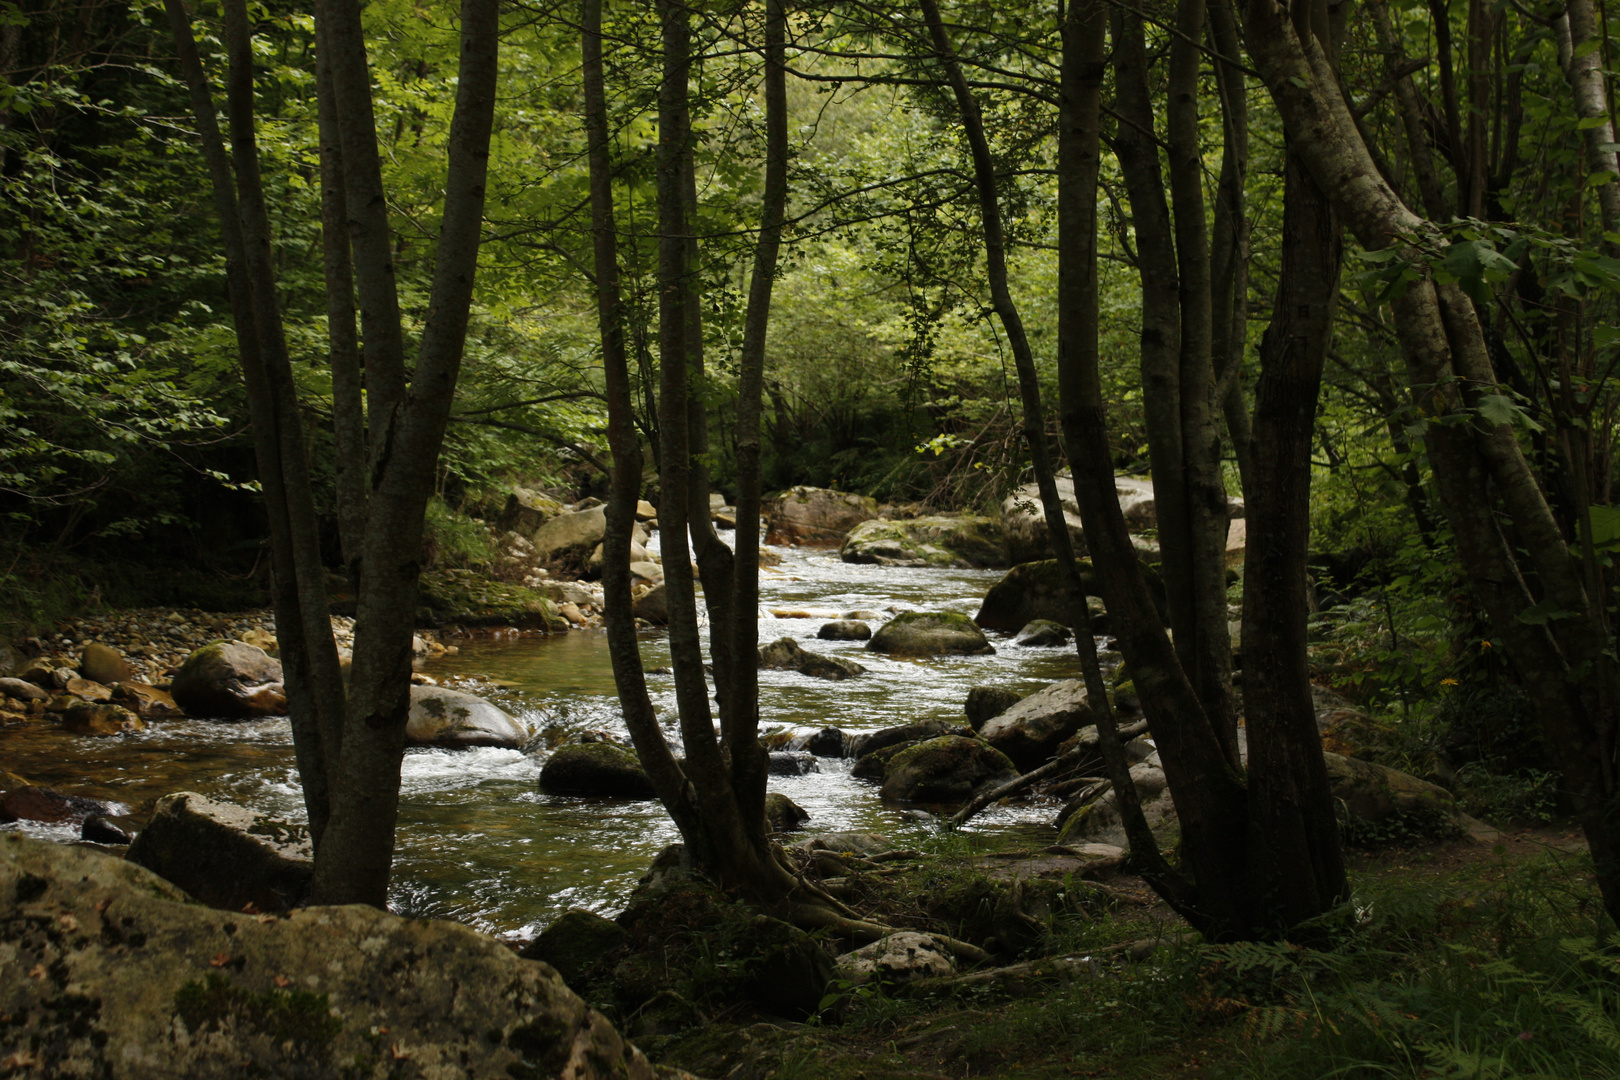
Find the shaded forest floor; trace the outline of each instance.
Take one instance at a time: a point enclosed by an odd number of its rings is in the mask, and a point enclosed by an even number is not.
[[[1463,839],[1351,852],[1353,901],[1321,920],[1316,949],[1280,944],[1200,945],[1138,879],[1123,873],[1104,879],[1112,900],[1055,918],[1037,954],[1096,954],[1089,973],[1036,986],[960,988],[921,998],[898,986],[837,987],[840,999],[820,1020],[796,1025],[755,1015],[745,1004],[723,1008],[698,1029],[640,1039],[654,1061],[718,1080],[913,1080],[978,1077],[1408,1077],[1620,1077],[1620,957],[1596,944],[1602,917],[1581,836],[1567,825],[1506,830],[1495,844]],[[932,857],[916,874],[957,873],[957,889],[971,889],[989,862],[982,851]],[[935,883],[891,878],[892,896],[925,896]]]

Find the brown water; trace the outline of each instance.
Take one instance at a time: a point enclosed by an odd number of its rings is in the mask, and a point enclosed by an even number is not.
[[[406,914],[459,919],[495,933],[531,935],[569,906],[613,912],[658,850],[678,837],[658,803],[545,796],[536,787],[548,740],[537,737],[528,752],[488,748],[460,751],[413,749],[404,757],[392,905]],[[996,655],[915,660],[869,654],[860,642],[822,642],[813,636],[825,618],[859,610],[889,614],[889,608],[973,612],[1001,572],[886,568],[842,564],[835,553],[777,549],[783,563],[762,572],[761,643],[792,635],[806,649],[846,655],[870,669],[857,679],[833,683],[783,671],[760,672],[762,726],[807,733],[829,725],[856,733],[933,717],[959,722],[969,688],[990,682],[1029,692],[1054,679],[1077,677],[1071,649],[1024,649],[995,634]],[[291,822],[304,816],[286,720],[229,723],[187,720],[156,724],[145,734],[119,739],[75,738],[46,723],[0,732],[0,766],[63,790],[118,801],[138,817],[158,796],[182,789],[234,801]],[[476,640],[428,668],[428,673],[452,684],[471,675],[494,679],[502,688],[477,687],[536,731],[600,729],[624,736],[603,632],[577,631],[552,637]],[[772,779],[770,784],[809,811],[814,831],[857,829],[883,832],[900,842],[932,831],[932,821],[880,802],[874,785],[851,778],[848,761],[820,760],[821,773]],[[973,829],[1028,831],[1034,838],[1050,836],[1053,804],[995,807],[973,822]],[[649,680],[659,714],[674,725],[673,680],[654,674]],[[650,670],[669,664],[665,635],[649,632],[641,644],[644,666]],[[58,841],[74,838],[67,827],[29,826],[29,831]],[[813,609],[814,618],[773,618],[768,608]]]

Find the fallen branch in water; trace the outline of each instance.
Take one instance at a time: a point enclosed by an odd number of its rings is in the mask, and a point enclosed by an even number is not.
[[[985,807],[1019,792],[1049,777],[1059,774],[1095,752],[1094,744],[1083,743],[1063,754],[999,787],[975,797],[958,810],[947,822],[947,828],[959,828]],[[1127,740],[1148,731],[1145,720],[1118,730],[1121,740]]]

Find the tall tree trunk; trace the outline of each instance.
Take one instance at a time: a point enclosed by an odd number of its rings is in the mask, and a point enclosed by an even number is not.
[[[1582,131],[1587,169],[1590,173],[1608,173],[1620,180],[1620,154],[1616,153],[1616,137],[1602,64],[1604,51],[1597,47],[1601,33],[1593,0],[1567,0],[1564,13],[1554,20],[1559,59],[1571,88],[1577,118],[1592,123]],[[1597,189],[1603,230],[1608,233],[1620,233],[1620,182],[1610,181]],[[1605,240],[1611,254],[1620,247],[1620,243]]]
[[[1249,129],[1246,76],[1240,61],[1241,47],[1231,0],[1214,0],[1208,11],[1224,135],[1222,163],[1217,189],[1214,231],[1211,246],[1212,309],[1212,362],[1216,384],[1216,402],[1223,413],[1245,493],[1253,486],[1248,407],[1243,393],[1242,370],[1247,339],[1250,228],[1245,203],[1249,162]]]

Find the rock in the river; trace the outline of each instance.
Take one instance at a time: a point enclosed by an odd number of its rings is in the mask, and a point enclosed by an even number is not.
[[[191,716],[209,719],[235,719],[286,714],[281,664],[261,649],[239,641],[221,640],[202,647],[188,657],[174,677],[170,692],[176,703]]]
[[[970,689],[965,705],[965,712],[971,727],[976,733],[982,728],[985,722],[1001,714],[1021,700],[1025,695],[1005,687],[989,686],[977,686]]]
[[[1008,564],[1014,565],[1035,560],[1051,559],[1053,553],[1037,484],[1028,484],[1020,487],[1002,503],[1002,521],[1005,551]],[[1058,475],[1056,482],[1074,554],[1080,557],[1088,551],[1071,478],[1067,475]]]
[[[877,501],[865,496],[804,486],[798,486],[770,496],[763,509],[768,543],[834,546],[840,544],[846,534],[857,525],[878,516]]]
[[[1055,621],[1043,619],[1036,619],[1025,625],[1015,636],[1014,644],[1029,647],[1052,647],[1065,645],[1073,639],[1073,634],[1067,626]]]
[[[841,657],[809,652],[803,649],[793,638],[785,637],[759,649],[759,666],[763,668],[793,670],[806,675],[834,680],[840,680],[864,673],[867,669],[858,663]]]
[[[70,733],[83,736],[98,737],[110,737],[141,732],[146,726],[136,714],[120,706],[102,703],[81,702],[70,707],[62,713],[62,728]]]
[[[0,823],[9,823],[21,820],[45,823],[81,822],[93,815],[105,815],[113,812],[105,803],[88,798],[66,794],[47,787],[26,786],[11,791],[0,797]]]
[[[68,680],[63,688],[64,692],[89,702],[104,702],[110,699],[112,695],[112,690],[101,683],[81,677]]]
[[[533,535],[534,555],[536,561],[544,563],[557,563],[569,558],[581,565],[595,546],[601,543],[605,534],[605,507],[599,506],[584,511],[559,513],[540,526]]]
[[[925,978],[947,977],[956,973],[956,965],[951,954],[930,935],[912,931],[901,931],[838,957],[836,961],[839,977],[857,987],[875,979],[887,985],[897,985]]]
[[[1058,747],[1083,727],[1094,723],[1083,681],[1067,680],[1055,683],[1036,693],[1024,698],[984,724],[979,733],[984,740],[1011,758],[1021,771],[1028,771],[1042,764],[1057,751]]]
[[[965,615],[954,612],[906,612],[897,615],[876,632],[866,647],[872,651],[904,656],[919,656],[949,654],[987,654],[995,651],[977,625]]]
[[[406,730],[406,744],[457,747],[487,746],[521,748],[530,736],[527,728],[500,708],[476,695],[436,686],[412,685],[410,689],[410,706]]]
[[[519,953],[523,959],[548,962],[571,987],[584,984],[605,955],[625,943],[627,933],[618,923],[585,909],[573,908],[560,916]]]
[[[811,735],[796,737],[789,743],[788,748],[794,750],[803,750],[820,757],[840,758],[846,756],[849,739],[841,729],[834,727],[827,727]]]
[[[662,581],[648,589],[635,599],[632,606],[633,616],[655,625],[668,625],[668,615],[666,587]]]
[[[170,694],[144,683],[127,679],[113,687],[110,701],[131,710],[144,719],[158,718],[177,714],[180,709]]]
[[[81,826],[81,839],[88,842],[112,846],[122,846],[130,844],[133,838],[131,834],[109,820],[104,815],[97,813],[86,817]]]
[[[97,642],[92,642],[84,647],[79,667],[83,677],[102,684],[108,684],[131,678],[135,673],[122,654],[116,648]]]
[[[126,858],[162,877],[204,904],[236,912],[249,904],[265,912],[290,910],[306,901],[313,870],[312,851],[301,829],[267,820],[247,808],[211,800],[192,792],[178,792],[159,799],[152,819],[131,846]]]
[[[1016,632],[1031,621],[1043,618],[1068,625],[1070,616],[1055,560],[1048,559],[1016,565],[987,592],[975,620],[984,628]],[[1092,564],[1083,560],[1077,560],[1081,586],[1087,596],[1088,611],[1094,632],[1102,633],[1107,631],[1106,613],[1098,596],[1098,588]],[[1161,615],[1165,610],[1163,587],[1155,566],[1143,563],[1142,571]]]
[[[783,832],[795,829],[810,818],[809,813],[795,803],[787,796],[779,792],[771,792],[766,795],[765,810],[766,820],[772,831]]]
[[[817,633],[818,640],[869,640],[873,633],[866,622],[850,619],[829,621],[820,627]]]
[[[654,1080],[654,1069],[545,964],[521,959],[502,943],[457,923],[403,918],[363,905],[309,908],[279,918],[202,908],[148,870],[93,849],[49,844],[7,833],[0,836],[0,950],[7,972],[43,971],[45,978],[0,978],[0,1013],[9,1017],[5,1044],[19,1077],[104,1077],[108,1080],[251,1077],[321,1080],[374,1075],[424,1078],[457,1076],[567,1077],[582,1080]]]
[[[644,799],[656,798],[656,791],[633,751],[609,742],[569,744],[558,749],[543,765],[539,781],[540,789],[546,793],[581,796]]]
[[[888,763],[881,792],[883,799],[896,802],[952,803],[966,801],[982,788],[998,786],[1017,777],[1019,771],[1011,760],[982,740],[947,735],[912,746],[895,755]]]
[[[820,772],[820,767],[814,755],[808,752],[774,751],[769,754],[768,773],[774,776],[797,776]]]
[[[960,728],[940,720],[928,720],[881,729],[865,735],[855,736],[848,745],[848,756],[859,758],[888,747],[959,732]]]
[[[863,522],[851,530],[840,547],[840,558],[847,563],[910,567],[954,567],[971,568],[1006,565],[999,522],[992,518],[974,515],[953,515],[900,520],[872,520]]]

